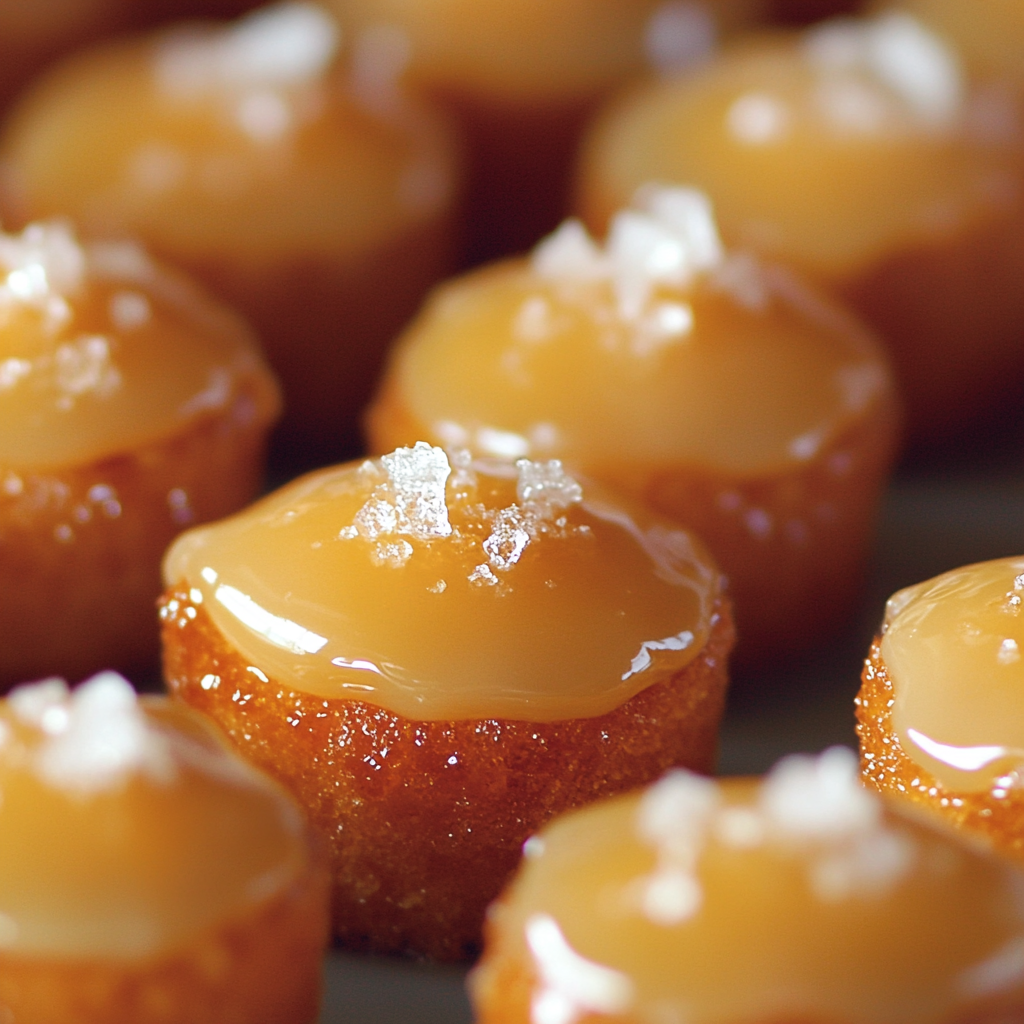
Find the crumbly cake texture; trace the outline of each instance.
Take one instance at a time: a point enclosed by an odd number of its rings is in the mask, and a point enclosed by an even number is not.
[[[495,720],[416,722],[354,700],[326,700],[291,690],[247,662],[223,637],[204,609],[181,586],[169,589],[162,602],[165,677],[171,693],[214,718],[246,758],[279,779],[296,796],[329,846],[333,881],[333,917],[336,936],[349,948],[419,955],[453,962],[477,953],[486,906],[497,895],[518,862],[522,842],[559,812],[653,781],[671,765],[709,773],[713,767],[734,631],[728,601],[718,601],[708,642],[698,656],[678,673],[651,685],[611,713],[599,717],[547,723]]]
[[[313,872],[250,916],[198,938],[189,948],[145,962],[83,961],[50,960],[0,953],[0,1016],[20,1024],[52,1024],[59,1021],[81,1024],[221,1024],[312,1024],[317,1018],[321,988],[320,972],[325,933],[326,874]]]
[[[857,733],[860,741],[862,775],[865,781],[881,793],[910,801],[938,815],[955,827],[990,843],[995,849],[1020,861],[1024,861],[1024,794],[1009,784],[1001,788],[999,779],[990,791],[978,793],[960,793],[944,787],[942,783],[908,757],[892,727],[893,686],[881,653],[881,638],[877,637],[872,645],[862,672],[862,685],[856,700]]]
[[[241,381],[236,401],[224,412],[200,419],[178,436],[84,466],[34,473],[0,469],[0,582],[0,619],[3,623],[0,687],[58,672],[73,681],[108,666],[133,671],[148,669],[157,661],[158,631],[152,608],[162,589],[159,562],[169,542],[186,526],[221,517],[246,504],[258,491],[262,481],[266,427],[252,416],[252,398]]]

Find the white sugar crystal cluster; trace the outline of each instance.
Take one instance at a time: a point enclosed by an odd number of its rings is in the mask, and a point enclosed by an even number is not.
[[[941,128],[955,121],[963,106],[965,95],[964,75],[957,56],[942,40],[909,15],[901,12],[890,12],[871,19],[836,19],[809,31],[805,37],[804,50],[806,58],[823,76],[822,101],[833,120],[848,127],[874,128],[884,115],[875,98],[858,83],[867,75],[924,125]]]
[[[832,902],[858,896],[884,893],[906,876],[914,866],[916,848],[908,836],[885,825],[879,801],[862,787],[855,753],[837,746],[816,757],[796,755],[783,759],[768,776],[761,790],[761,811],[771,836],[780,842],[805,849],[809,855],[809,879],[814,892],[824,901]]]
[[[710,838],[735,849],[749,849],[770,843],[805,861],[810,889],[824,903],[885,893],[908,875],[914,868],[916,848],[909,836],[885,824],[880,803],[860,782],[856,755],[844,748],[833,748],[817,756],[792,755],[779,762],[762,784],[757,803],[750,805],[724,805],[716,783],[682,770],[673,770],[646,791],[640,803],[636,824],[638,836],[658,853],[655,871],[641,880],[636,890],[641,910],[653,923],[669,926],[687,921],[700,909],[703,899],[696,864]]]
[[[55,333],[67,323],[71,315],[66,298],[79,292],[85,281],[87,270],[87,258],[69,225],[61,221],[32,223],[19,235],[0,233],[0,316],[15,305],[31,307],[43,314],[45,326],[50,333]]]
[[[143,776],[165,785],[176,778],[175,765],[168,741],[147,719],[130,684],[116,672],[102,672],[71,691],[63,680],[52,679],[14,689],[7,700],[16,720],[42,733],[42,740],[34,751],[33,769],[48,784],[77,798],[87,798],[119,788],[132,777]]]
[[[319,77],[332,62],[340,43],[340,32],[334,19],[318,4],[303,2],[289,2],[266,6],[241,19],[225,31],[200,35],[181,33],[170,37],[158,53],[156,70],[159,83],[172,94],[185,94],[217,87],[242,88],[298,85]]]
[[[491,532],[481,545],[489,561],[476,567],[471,582],[493,586],[500,584],[500,577],[494,573],[508,571],[519,561],[530,542],[554,529],[562,529],[565,525],[558,514],[583,500],[582,486],[566,472],[560,460],[538,461],[519,459],[516,464],[517,476],[517,503],[494,513],[491,519]]]
[[[684,338],[693,327],[693,314],[688,302],[656,296],[659,288],[683,289],[699,276],[721,269],[727,260],[708,197],[696,189],[646,186],[637,193],[633,207],[614,215],[604,247],[597,244],[578,220],[570,219],[537,246],[532,257],[533,270],[541,277],[556,282],[571,284],[606,282],[612,286],[618,317],[633,329],[634,345],[641,353]]]
[[[382,474],[372,462],[364,463],[363,471],[369,475],[382,475],[369,498],[357,513],[351,526],[340,531],[340,539],[360,537],[374,544],[375,561],[399,568],[407,562],[414,550],[410,541],[427,542],[452,535],[445,492],[451,466],[444,450],[419,441],[412,448],[400,448],[379,460]]]

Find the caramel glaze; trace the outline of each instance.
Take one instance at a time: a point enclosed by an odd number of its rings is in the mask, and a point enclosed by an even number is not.
[[[206,282],[253,323],[285,385],[287,412],[281,443],[295,464],[319,461],[357,447],[357,413],[367,396],[385,344],[415,308],[424,291],[449,268],[458,160],[455,143],[437,114],[394,90],[394,83],[323,65],[325,50],[316,39],[331,36],[331,23],[325,12],[313,16],[323,23],[302,45],[311,47],[310,69],[292,69],[293,79],[282,82],[233,65],[230,73],[217,65],[216,48],[247,32],[264,32],[263,51],[273,48],[275,34],[288,46],[289,26],[277,31],[264,11],[229,26],[207,26],[105,44],[58,65],[27,94],[12,114],[0,150],[4,173],[0,212],[11,225],[54,212],[73,215],[92,235],[138,237],[155,252]],[[203,54],[212,45],[214,56],[197,76],[176,66]],[[286,5],[268,17],[293,18]],[[217,79],[238,72],[239,81]]]
[[[881,655],[880,637],[871,646],[862,674],[862,685],[856,700],[857,731],[861,747],[861,765],[865,781],[882,792],[926,808],[965,831],[985,839],[995,847],[1018,860],[1024,860],[1024,796],[1017,790],[986,791],[967,793],[948,787],[909,756],[892,726],[893,685]]]
[[[612,103],[597,120],[583,148],[578,179],[578,203],[589,223],[598,229],[647,180],[693,184],[707,190],[715,204],[724,238],[778,258],[847,299],[888,342],[907,403],[912,439],[923,441],[950,436],[961,424],[990,410],[998,396],[1010,394],[1024,379],[1018,341],[1024,328],[1024,298],[1017,284],[1024,274],[1024,163],[1013,109],[997,100],[997,115],[983,113],[993,100],[964,86],[960,108],[943,124],[920,123],[897,102],[883,116],[885,86],[860,114],[852,110],[878,85],[854,74],[847,86],[818,73],[800,51],[812,45],[807,38],[770,38],[740,46],[718,63],[685,79],[648,85]],[[846,115],[868,118],[860,127],[843,126],[828,103]],[[949,53],[951,76],[958,66]]]
[[[0,1009],[13,1020],[33,1024],[73,1021],[83,1024],[227,1024],[312,1024],[318,1012],[322,950],[326,936],[325,871],[300,814],[286,794],[270,780],[239,762],[217,730],[195,712],[161,698],[146,698],[137,711],[123,705],[136,700],[128,683],[106,673],[86,683],[71,700],[56,698],[33,728],[6,704],[61,684],[53,680],[17,691],[0,711],[5,733],[0,757],[5,796],[3,808],[3,948],[0,952]],[[109,696],[95,707],[97,685],[118,691],[112,707]],[[92,717],[74,705],[91,688]]]
[[[682,303],[693,313],[690,335],[649,352],[636,325],[618,321],[613,301],[599,289],[570,298],[522,261],[508,260],[441,288],[401,339],[367,421],[371,450],[382,451],[419,437],[480,447],[487,428],[509,437],[529,454],[555,455],[636,498],[702,537],[728,575],[740,627],[739,659],[754,662],[805,648],[844,619],[858,592],[881,487],[893,458],[898,413],[889,371],[872,338],[839,311],[785,276],[764,271],[768,300],[754,309],[702,279],[685,288],[656,290],[657,299]],[[550,331],[542,340],[521,337],[521,313],[538,303],[545,309]],[[839,381],[862,381],[856,399]],[[793,454],[810,437],[812,451],[803,458]],[[444,433],[461,430],[458,442]]]
[[[724,702],[726,662],[734,633],[727,602],[718,601],[708,642],[685,668],[646,688],[610,714],[541,724],[503,719],[416,722],[357,700],[317,698],[267,674],[227,643],[203,605],[194,604],[188,588],[171,587],[162,603],[165,676],[171,693],[216,720],[246,758],[280,779],[296,796],[327,843],[332,861],[334,933],[350,948],[421,954],[442,960],[466,959],[478,952],[484,911],[515,867],[524,839],[560,811],[643,784],[674,764],[706,772],[714,766],[717,726]]]
[[[865,665],[857,708],[864,778],[880,789],[926,807],[1017,858],[1024,859],[1024,799],[1020,785],[1021,735],[1016,723],[1021,672],[1019,645],[1024,639],[1017,622],[1024,593],[1024,560],[1017,558],[966,566],[895,594],[889,602],[882,636],[873,644]]]
[[[408,82],[450,112],[463,130],[468,144],[467,192],[463,218],[468,227],[465,262],[470,264],[524,250],[557,225],[568,209],[571,169],[584,129],[599,104],[623,84],[649,71],[652,59],[645,52],[645,30],[662,6],[661,0],[515,0],[505,3],[443,0],[333,0],[340,19],[357,34],[398,30],[409,49]],[[729,36],[755,23],[763,0],[706,0],[691,6],[693,55],[679,57],[682,64],[700,59],[702,48],[719,36]]]
[[[1021,922],[1013,894],[1020,882],[1014,870],[891,808],[861,823],[841,822],[848,836],[829,836],[830,807],[805,836],[785,835],[785,826],[768,821],[753,780],[724,780],[707,834],[684,815],[705,810],[681,793],[679,831],[653,850],[638,828],[653,792],[679,782],[668,777],[643,793],[617,798],[562,817],[528,843],[520,873],[488,916],[486,953],[469,982],[478,1020],[487,1024],[544,1024],[555,1019],[633,1024],[659,1017],[736,1024],[827,1024],[984,1024],[1017,1019],[1024,1006],[1024,990],[1019,971],[997,969],[1019,949]]]

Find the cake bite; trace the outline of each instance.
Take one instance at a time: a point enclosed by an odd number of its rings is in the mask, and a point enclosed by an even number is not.
[[[613,103],[598,119],[584,147],[578,178],[578,201],[587,223],[600,230],[645,182],[686,183],[703,188],[713,200],[725,240],[787,263],[844,298],[887,341],[906,400],[911,438],[923,442],[946,438],[1024,385],[1024,290],[1024,134],[1011,109],[994,109],[989,96],[968,85],[956,52],[905,12],[870,19],[827,22],[798,35],[769,35],[741,45],[693,75],[643,87]]]
[[[641,191],[634,206],[615,215],[604,244],[596,243],[578,222],[569,221],[525,258],[496,264],[442,286],[400,339],[367,422],[371,449],[379,452],[421,437],[493,456],[555,458],[630,494],[701,536],[729,577],[744,660],[759,661],[808,647],[844,618],[857,594],[880,493],[896,448],[896,399],[888,364],[873,337],[838,306],[781,269],[722,245],[707,197],[693,190],[653,188]]]
[[[128,681],[106,671],[72,691],[58,678],[16,688],[0,705],[0,933],[0,1014],[20,1024],[253,1024],[314,1024],[320,996],[320,963],[327,935],[326,876],[301,812],[280,786],[240,760],[202,716],[164,698],[138,699]]]
[[[1024,860],[1024,794],[1021,781],[1024,752],[1021,695],[1024,690],[1024,616],[1024,558],[1012,558],[965,566],[896,593],[888,602],[882,632],[872,646],[864,667],[857,711],[864,779],[881,791],[926,808],[1017,859]]]
[[[520,874],[489,914],[484,958],[470,981],[479,1024],[557,1024],[684,1020],[693,1024],[762,1024],[766,1021],[860,1024],[939,1024],[1018,1020],[1024,1011],[1024,977],[1020,968],[1024,931],[1018,871],[891,807],[859,786],[855,755],[835,747],[818,757],[792,756],[781,761],[763,781],[736,779],[715,782],[675,771],[641,793],[617,798],[562,817],[527,842]]]
[[[470,262],[525,250],[557,225],[567,211],[571,169],[582,130],[599,103],[623,84],[652,71],[677,73],[709,60],[719,39],[753,23],[765,0],[478,0],[332,0],[342,22],[354,31],[369,61],[400,63],[411,86],[428,94],[456,118],[468,138],[470,162],[466,216]]]
[[[159,648],[154,603],[160,592],[160,559],[169,541],[185,527],[229,513],[249,502],[261,486],[266,436],[280,408],[277,387],[248,329],[233,315],[182,278],[153,263],[138,247],[121,244],[80,244],[66,224],[55,222],[32,225],[19,235],[0,234],[0,687],[56,671],[75,681],[107,665],[153,669]]]
[[[458,161],[454,142],[433,112],[403,97],[387,74],[346,61],[337,25],[322,8],[309,3],[287,3],[262,9],[233,24],[199,23],[107,44],[74,57],[54,69],[23,98],[8,123],[0,147],[4,178],[0,210],[8,225],[43,216],[70,215],[94,236],[137,236],[158,255],[192,273],[246,316],[260,335],[286,394],[285,447],[306,463],[355,449],[358,416],[388,341],[414,311],[427,287],[447,269]]]
[[[281,489],[235,517],[186,534],[169,550],[164,570],[168,588],[163,604],[165,677],[172,693],[217,720],[245,757],[277,776],[300,799],[332,850],[335,934],[349,946],[458,959],[477,950],[484,910],[515,866],[523,839],[559,811],[650,781],[672,764],[711,771],[734,633],[718,570],[694,537],[567,473],[556,460],[485,463],[420,443],[382,457],[316,472]]]

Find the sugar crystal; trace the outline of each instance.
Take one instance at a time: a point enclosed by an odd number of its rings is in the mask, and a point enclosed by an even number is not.
[[[534,506],[548,514],[553,510],[567,508],[582,501],[583,495],[582,488],[578,482],[566,473],[560,460],[536,461],[521,459],[515,464],[518,472],[517,497],[521,504]]]
[[[445,496],[445,487],[451,468],[444,450],[418,441],[412,448],[400,448],[379,460],[388,473],[393,494],[396,517],[395,531],[422,540],[448,536],[452,533]]]

